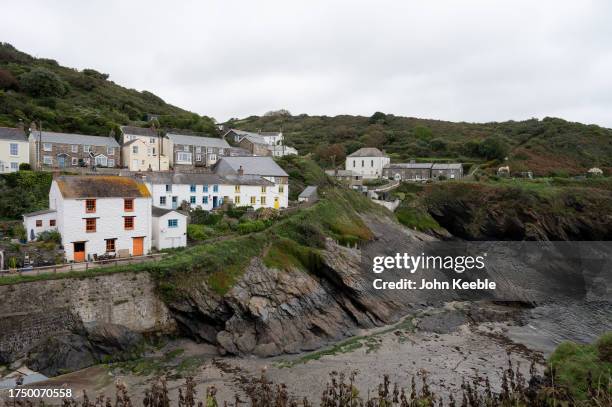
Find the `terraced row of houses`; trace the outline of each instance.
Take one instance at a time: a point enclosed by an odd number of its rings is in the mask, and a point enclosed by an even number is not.
[[[129,172],[123,175],[62,175],[54,178],[49,194],[49,209],[23,215],[23,222],[29,240],[34,240],[43,232],[55,230],[60,233],[66,260],[70,262],[79,262],[114,257],[144,256],[155,250],[185,246],[189,209],[214,210],[227,203],[239,206],[250,206],[254,208],[287,208],[289,201],[288,174],[270,157],[221,157],[210,172],[195,173],[175,172]]]
[[[276,157],[298,153],[295,149],[284,145],[282,133],[252,133],[234,129],[227,130],[223,138],[208,137],[170,132],[162,136],[153,128],[146,128],[131,126],[121,126],[120,143],[112,136],[106,137],[38,130],[33,124],[28,136],[23,128],[10,128],[0,127],[0,172],[18,171],[20,164],[29,164],[33,169],[82,167],[123,168],[133,171],[167,171],[172,168],[178,170],[213,166],[221,157],[242,156],[272,156]],[[235,140],[235,146],[231,146],[225,139]]]

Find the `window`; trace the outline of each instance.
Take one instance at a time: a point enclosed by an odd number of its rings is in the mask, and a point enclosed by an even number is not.
[[[159,200],[160,207],[161,206],[165,206],[166,204],[166,198],[165,196],[161,196]]]
[[[195,204],[196,202],[196,197],[194,196],[190,196],[190,204]]]
[[[203,192],[206,193],[208,192],[209,188],[209,186],[208,185],[204,185],[203,188]]]
[[[91,233],[96,232],[96,218],[87,218],[86,221],[86,231],[87,233]]]
[[[240,191],[240,185],[235,185],[235,193],[239,193]]]
[[[196,161],[198,161],[198,162],[202,161],[202,157],[201,154],[196,154]]]
[[[17,162],[11,162],[10,165],[11,171],[18,171],[19,169],[19,163]]]
[[[210,153],[209,158],[211,161],[216,161],[217,157],[216,154],[211,154]]]
[[[116,239],[105,239],[106,245],[106,252],[108,253],[115,252],[115,243]]]
[[[154,144],[156,142],[155,138],[149,138],[149,142],[150,144]]]
[[[96,211],[96,200],[94,199],[87,199],[85,202],[86,212],[89,213],[95,213]]]
[[[374,167],[374,160],[371,160],[371,167]]]
[[[212,147],[208,147],[207,150],[208,153],[213,153],[214,151]]]
[[[108,167],[114,167],[115,165],[115,160],[113,159],[108,159]]]
[[[53,160],[51,156],[43,156],[43,164],[46,165],[51,165],[53,164]]]
[[[13,156],[17,156],[18,154],[18,144],[16,143],[10,143],[10,155]]]
[[[128,212],[132,212],[134,209],[134,199],[124,199],[124,211]]]
[[[178,219],[168,219],[168,227],[171,228],[177,228],[178,226]]]
[[[72,165],[74,166],[78,165],[78,159],[76,157],[72,157],[71,162]]]
[[[197,154],[201,153],[201,147],[199,146],[198,145],[195,149],[196,153],[199,153]]]
[[[170,184],[166,184],[165,188],[166,192],[172,192],[172,185]]]
[[[36,220],[36,227],[42,227],[43,221],[41,220]]]
[[[203,196],[202,199],[202,204],[203,204],[207,205],[208,203],[208,196]]]
[[[250,199],[250,201],[251,205],[255,205],[256,203],[256,198],[255,196],[251,196]]]
[[[138,146],[132,146],[132,150],[133,154],[138,154]]]
[[[124,229],[127,230],[133,230],[134,228],[134,217],[124,217]]]
[[[356,162],[357,161],[353,160],[353,167],[356,167]]]
[[[265,196],[261,196],[260,199],[261,205],[266,205],[266,198]]]
[[[266,193],[266,188],[267,190],[266,186],[262,186],[261,189],[261,193]]]
[[[49,219],[49,226],[51,227],[55,227],[56,225],[56,221],[55,219],[51,219],[50,221]]]
[[[91,152],[91,146],[89,145],[85,145],[83,146],[83,150],[86,154],[87,153]]]
[[[50,143],[43,143],[43,151],[52,151],[52,144]]]
[[[213,192],[218,192],[218,185],[213,185]]]
[[[284,185],[279,185],[279,193],[284,193]]]
[[[235,196],[235,204],[240,204],[240,196]]]
[[[148,147],[147,150],[148,157],[149,155],[150,157],[153,153],[153,149],[152,147]]]
[[[364,160],[362,160],[361,162],[361,166],[363,169],[364,165]]]
[[[107,147],[107,154],[110,155],[114,155],[115,153],[115,148],[113,147]]]
[[[177,162],[180,163],[191,163],[192,159],[192,157],[191,153],[183,152],[178,152],[177,155]]]
[[[188,145],[184,145],[183,147],[183,151],[187,152],[191,151],[190,150]]]
[[[78,150],[78,145],[71,145],[71,152],[74,153],[78,153],[79,149]]]
[[[190,192],[196,192],[196,185],[192,185],[194,184],[190,185]]]

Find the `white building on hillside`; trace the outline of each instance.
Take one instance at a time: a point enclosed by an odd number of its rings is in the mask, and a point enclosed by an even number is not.
[[[244,175],[227,175],[222,177],[215,174],[205,173],[159,173],[155,174],[147,174],[144,181],[153,197],[154,205],[160,208],[171,209],[177,209],[187,204],[191,209],[200,208],[204,210],[212,210],[220,206],[225,202],[233,203],[237,206],[252,206],[254,209],[280,207],[284,194],[279,194],[279,189],[283,190],[285,186],[280,186],[260,176]]]
[[[273,200],[271,207],[276,208],[284,208],[288,207],[289,186],[288,181],[289,176],[271,157],[245,156],[239,157],[225,157],[220,160],[214,168],[214,172],[218,175],[225,178],[229,178],[233,176],[240,176],[262,177],[275,185],[274,191]]]
[[[152,245],[159,250],[173,248],[183,247],[187,245],[187,237],[186,228],[188,220],[188,216],[175,210],[152,207]]]
[[[127,168],[131,171],[167,171],[169,168],[169,162],[168,153],[163,151],[163,144],[162,139],[155,129],[150,127],[144,128],[132,126],[121,126],[121,138],[122,142],[121,157],[122,166]]]
[[[352,171],[353,174],[357,174],[361,176],[365,179],[380,178],[383,174],[383,168],[390,163],[390,158],[376,148],[362,148],[347,156],[345,165],[345,169]]]
[[[29,143],[24,131],[20,128],[12,128],[0,127],[0,173],[14,172],[19,170],[19,165],[23,163],[29,163]]]
[[[114,254],[120,257],[147,255],[151,249],[151,214],[152,210],[150,193],[145,185],[129,177],[107,176],[60,176],[53,180],[49,194],[49,213],[36,213],[24,215],[24,225],[28,230],[28,238],[40,231],[31,227],[32,223],[42,217],[43,228],[51,227],[51,220],[61,235],[67,261],[79,262],[94,259],[95,255]],[[49,222],[48,227],[44,222]]]

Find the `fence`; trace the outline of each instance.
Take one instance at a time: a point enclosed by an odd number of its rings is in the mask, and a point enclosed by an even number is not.
[[[56,265],[36,267],[4,270],[0,271],[0,276],[17,275],[37,275],[51,273],[63,273],[75,271],[87,271],[91,269],[123,265],[135,264],[150,261],[159,261],[166,254],[162,253],[150,255],[111,259],[78,263],[56,264]]]

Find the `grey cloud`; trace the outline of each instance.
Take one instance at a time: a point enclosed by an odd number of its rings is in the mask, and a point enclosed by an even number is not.
[[[612,127],[612,78],[611,26],[607,20],[612,13],[612,6],[606,1],[501,1],[479,0],[422,2],[384,1],[315,1],[245,0],[174,2],[129,1],[82,2],[69,0],[60,3],[40,1],[9,2],[2,7],[8,18],[0,27],[0,37],[28,53],[57,59],[64,65],[80,68],[91,67],[110,73],[113,80],[125,86],[153,91],[170,103],[223,120],[285,107],[295,113],[324,114],[370,114],[376,110],[402,115],[454,120],[477,121],[520,119],[550,115]]]

